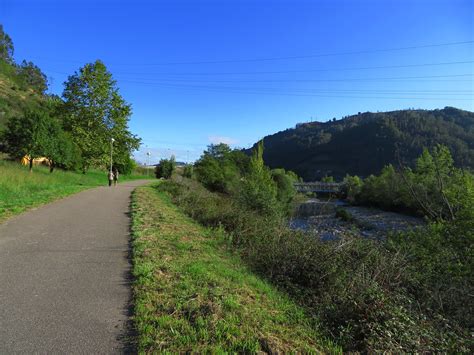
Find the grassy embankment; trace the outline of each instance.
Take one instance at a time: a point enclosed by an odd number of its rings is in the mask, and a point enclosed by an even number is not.
[[[305,316],[303,310],[268,283],[251,273],[238,256],[229,252],[222,232],[202,227],[178,210],[166,193],[158,191],[155,186],[139,187],[133,195],[133,228],[134,274],[136,278],[134,287],[135,305],[135,321],[139,336],[139,350],[143,352],[155,352],[160,351],[183,352],[191,351],[200,352],[255,352],[259,351],[274,352],[302,351],[307,352],[341,352],[338,348],[321,336],[314,321]]]
[[[58,169],[51,174],[47,167],[34,167],[33,173],[29,173],[28,168],[15,163],[0,160],[0,222],[13,215],[18,214],[28,209],[89,188],[108,184],[107,181],[106,173],[102,171],[90,171],[86,174],[76,172],[62,171]],[[131,176],[121,176],[120,181],[144,178],[143,176],[129,175]]]

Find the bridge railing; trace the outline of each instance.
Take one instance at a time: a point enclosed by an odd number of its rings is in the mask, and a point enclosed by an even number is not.
[[[339,192],[342,186],[342,183],[328,182],[308,182],[304,183],[294,183],[294,186],[297,191],[310,191],[319,192],[317,191],[324,192]]]

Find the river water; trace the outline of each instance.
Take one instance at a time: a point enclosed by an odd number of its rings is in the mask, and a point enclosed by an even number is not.
[[[379,209],[349,205],[343,201],[335,199],[331,200],[317,199],[313,198],[303,203],[298,206],[294,216],[290,221],[290,228],[297,230],[302,230],[315,233],[323,240],[336,239],[345,235],[382,239],[390,232],[396,232],[405,231],[425,225],[424,219],[420,218],[392,212],[383,211]],[[343,209],[352,217],[352,221],[345,221],[336,216],[336,209]]]

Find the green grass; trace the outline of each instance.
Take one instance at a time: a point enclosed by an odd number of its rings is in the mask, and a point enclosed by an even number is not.
[[[39,166],[34,168],[32,173],[29,173],[28,168],[20,165],[17,163],[0,160],[0,222],[13,215],[18,214],[28,209],[80,191],[89,188],[108,184],[106,173],[102,171],[91,171],[86,174],[75,172],[68,172],[57,169],[51,175],[48,168]],[[144,178],[141,176],[132,176],[121,176],[120,181],[140,178]]]
[[[135,311],[134,321],[138,332],[138,347],[140,352],[210,352],[214,353],[231,352],[322,352],[337,353],[339,349],[320,335],[316,321],[305,315],[304,311],[278,290],[248,270],[241,259],[226,248],[226,239],[221,231],[204,228],[179,211],[166,194],[157,190],[154,186],[136,188],[133,197],[133,272],[136,279],[133,287]]]

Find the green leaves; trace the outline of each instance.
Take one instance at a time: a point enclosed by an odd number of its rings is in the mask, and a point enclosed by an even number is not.
[[[84,171],[90,166],[97,166],[106,165],[110,157],[110,139],[114,137],[114,160],[120,165],[126,164],[132,151],[139,148],[140,140],[128,130],[128,123],[131,112],[131,107],[121,96],[112,75],[100,60],[93,63],[87,64],[76,73],[68,78],[63,92],[66,127],[71,134],[75,143],[81,151],[83,159],[82,166]]]
[[[22,84],[25,88],[31,88],[40,94],[44,94],[47,89],[47,80],[46,76],[40,69],[40,68],[30,61],[31,62],[24,61],[19,65],[17,69],[19,78]]]
[[[59,122],[51,117],[44,111],[28,111],[22,116],[13,118],[8,122],[6,131],[3,138],[6,142],[6,150],[11,156],[19,159],[27,155],[31,159],[42,157],[47,157],[51,163],[51,172],[55,166],[60,166],[68,168],[72,168],[80,159],[80,155],[73,143],[70,136],[62,128]]]
[[[10,36],[6,33],[4,32],[3,25],[0,24],[0,60],[3,60],[9,63],[14,63],[13,57],[14,49],[13,43]]]
[[[156,177],[159,178],[163,178],[167,179],[171,178],[172,175],[176,167],[176,163],[173,155],[170,159],[161,159],[158,166],[156,166],[155,173]]]
[[[4,139],[6,142],[6,152],[17,158],[21,158],[26,155],[30,156],[32,158],[43,156],[48,139],[48,129],[52,122],[51,118],[45,113],[41,111],[27,111],[24,116],[16,117],[8,121],[6,132],[4,134]]]

